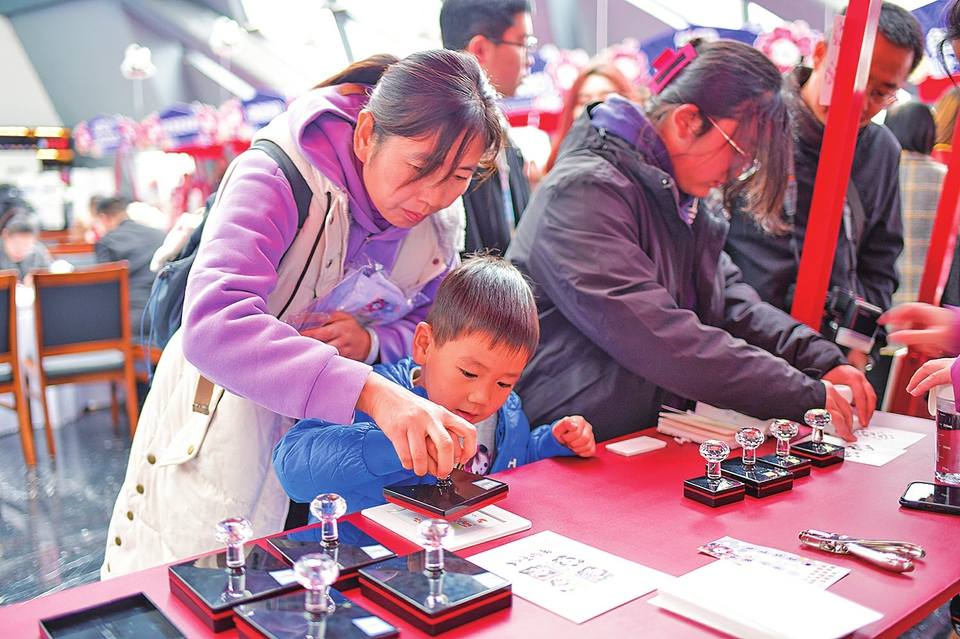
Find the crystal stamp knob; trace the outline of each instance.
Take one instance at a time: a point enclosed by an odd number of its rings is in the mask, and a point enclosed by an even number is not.
[[[743,466],[748,468],[753,467],[756,463],[756,448],[762,444],[765,438],[763,433],[759,428],[751,427],[740,428],[734,438],[742,448],[743,452],[741,462]]]
[[[825,409],[809,409],[804,416],[804,420],[808,426],[812,427],[812,442],[818,444],[823,442],[823,435],[825,427],[832,423],[832,418],[829,412]]]
[[[339,543],[338,528],[337,520],[345,514],[347,507],[346,500],[336,493],[319,494],[311,503],[310,508],[312,514],[321,521],[322,544],[326,546],[334,546]]]
[[[216,537],[219,542],[226,545],[226,566],[231,569],[239,569],[245,566],[245,558],[242,545],[253,537],[252,525],[246,518],[229,518],[218,523],[216,527]]]
[[[417,527],[418,536],[421,544],[425,549],[426,553],[425,560],[425,568],[432,572],[439,572],[443,570],[443,542],[454,531],[449,523],[440,519],[428,519],[421,522]]]
[[[798,434],[799,430],[799,424],[790,420],[782,419],[777,419],[770,425],[770,433],[776,438],[777,442],[776,454],[778,458],[784,458],[790,455],[790,440]]]
[[[313,615],[328,615],[334,611],[335,605],[329,594],[329,588],[337,579],[340,573],[339,567],[336,561],[324,553],[308,553],[299,558],[294,565],[294,573],[297,580],[306,590],[305,603],[306,611]]]
[[[699,449],[700,454],[707,461],[706,472],[707,478],[711,480],[719,480],[721,476],[720,467],[720,463],[727,458],[730,452],[730,447],[724,442],[719,440],[709,439],[703,442]]]

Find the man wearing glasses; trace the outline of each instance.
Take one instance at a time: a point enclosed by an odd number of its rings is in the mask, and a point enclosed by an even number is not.
[[[898,169],[900,148],[891,131],[870,121],[879,112],[896,101],[897,91],[921,60],[924,52],[924,37],[919,22],[905,9],[886,2],[882,5],[861,116],[844,213],[836,248],[829,288],[841,287],[883,310],[890,308],[898,280],[895,263],[903,245]],[[725,249],[743,272],[744,279],[756,289],[764,300],[790,313],[805,235],[828,108],[821,103],[821,91],[824,81],[827,53],[826,41],[821,40],[815,48],[813,69],[798,67],[787,77],[795,126],[795,189],[785,205],[785,220],[794,227],[784,235],[777,235],[763,230],[741,211],[734,212]],[[866,354],[851,350],[850,361],[863,370],[868,362]],[[874,382],[879,395],[886,379]]]
[[[486,73],[493,87],[504,97],[512,97],[527,73],[537,41],[532,34],[532,8],[530,0],[445,0],[439,17],[443,44],[446,49],[462,50],[473,54]],[[467,253],[485,249],[492,249],[502,254],[506,251],[518,220],[529,200],[530,188],[524,172],[524,159],[518,148],[510,141],[497,160],[492,173],[477,174],[463,198],[467,217],[466,241],[465,248]]]

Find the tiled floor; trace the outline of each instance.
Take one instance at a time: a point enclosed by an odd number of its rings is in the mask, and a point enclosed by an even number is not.
[[[56,460],[50,460],[43,431],[36,431],[38,465],[35,471],[28,471],[25,462],[18,434],[0,436],[0,606],[98,580],[110,514],[125,472],[130,443],[126,422],[122,420],[118,431],[114,430],[109,409],[84,414],[76,423],[67,425],[55,431]]]

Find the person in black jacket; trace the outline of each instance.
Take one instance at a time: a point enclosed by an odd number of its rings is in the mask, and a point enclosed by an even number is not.
[[[848,365],[838,347],[776,308],[762,302],[723,251],[727,222],[697,200],[720,188],[729,202],[747,196],[758,212],[780,210],[792,151],[788,135],[789,115],[780,90],[783,79],[769,58],[746,44],[724,40],[687,46],[655,76],[657,94],[642,112],[640,106],[614,95],[586,110],[571,129],[558,161],[532,198],[506,256],[534,281],[541,326],[541,344],[516,388],[533,423],[543,423],[567,414],[581,414],[592,424],[598,442],[656,425],[661,403],[685,408],[692,399],[762,418],[800,419],[809,408],[828,408],[840,434],[850,439],[854,412],[833,384],[850,385],[861,424],[867,425],[875,407],[875,395],[861,372]]]
[[[917,18],[901,7],[886,2],[882,5],[854,154],[844,216],[837,239],[816,238],[836,246],[828,291],[839,286],[883,310],[890,308],[899,281],[895,264],[903,246],[899,177],[900,145],[887,128],[870,122],[873,117],[896,100],[897,91],[920,62],[924,52],[924,36]],[[741,212],[734,210],[725,249],[742,271],[744,280],[755,288],[762,299],[790,313],[799,264],[804,244],[828,107],[819,103],[826,72],[827,44],[822,40],[816,45],[813,69],[799,67],[788,77],[789,105],[796,125],[794,190],[785,207],[787,227],[771,232]],[[863,370],[868,356],[852,350],[850,358]]]
[[[531,0],[446,0],[441,9],[440,24],[444,48],[462,50],[474,55],[495,89],[504,97],[512,97],[527,73],[536,40],[532,33]],[[465,254],[487,249],[500,254],[506,251],[517,223],[530,198],[530,187],[525,174],[524,157],[508,135],[507,142],[493,167],[485,168],[476,174],[463,198],[467,218]]]
[[[150,269],[150,259],[163,242],[166,235],[161,230],[140,224],[130,219],[127,213],[128,200],[121,197],[100,199],[97,205],[97,222],[102,227],[104,234],[94,247],[97,261],[99,263],[127,260],[129,264],[129,309],[131,332],[135,337],[139,336],[145,307],[156,275]],[[149,317],[144,324],[144,335],[148,334],[150,329]]]

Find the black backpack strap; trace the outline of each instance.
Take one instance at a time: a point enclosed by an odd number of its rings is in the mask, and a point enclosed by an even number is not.
[[[291,187],[298,213],[298,229],[302,227],[307,218],[312,197],[312,191],[297,167],[284,150],[273,141],[266,139],[260,139],[251,145],[250,149],[257,149],[265,153],[277,163]]]

